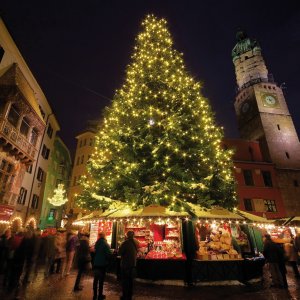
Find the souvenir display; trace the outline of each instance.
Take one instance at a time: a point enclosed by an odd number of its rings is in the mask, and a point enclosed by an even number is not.
[[[125,236],[128,230],[134,231],[135,237],[139,242],[139,246],[138,257],[148,259],[186,259],[182,252],[181,231],[181,222],[171,221],[166,223],[160,222],[155,223],[153,222],[146,222],[132,223],[122,224],[124,230]]]
[[[241,256],[233,246],[231,232],[230,227],[225,224],[225,223],[218,227],[216,224],[207,224],[197,225],[196,228],[196,238],[198,242],[199,248],[196,255],[199,260],[230,260],[241,259]],[[203,232],[204,233],[205,231],[205,241]],[[206,228],[204,231],[204,226]]]

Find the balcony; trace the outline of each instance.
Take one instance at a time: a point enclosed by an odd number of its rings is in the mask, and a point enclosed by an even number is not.
[[[24,163],[33,163],[37,150],[20,131],[19,131],[4,118],[0,118],[0,145],[4,151],[9,153],[10,155],[14,156],[19,160]]]

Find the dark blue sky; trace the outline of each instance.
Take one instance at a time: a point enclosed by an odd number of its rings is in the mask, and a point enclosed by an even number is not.
[[[225,127],[225,137],[238,137],[237,126],[233,105],[236,84],[233,65],[231,59],[231,51],[235,44],[235,33],[239,27],[246,29],[249,36],[257,38],[261,45],[268,70],[274,75],[275,80],[279,85],[285,82],[287,88],[285,92],[288,105],[298,132],[300,132],[300,8],[296,1],[260,1],[259,5],[254,1],[199,1],[177,0],[169,1],[126,0],[114,1],[110,0],[60,1],[29,1],[2,0],[0,5],[1,15],[21,52],[43,90],[56,115],[61,127],[60,135],[72,152],[75,146],[75,137],[85,126],[88,119],[99,118],[103,107],[110,103],[106,98],[112,98],[115,90],[121,86],[125,76],[125,69],[130,60],[135,38],[139,31],[141,21],[147,13],[152,13],[166,18],[177,49],[184,53],[184,60],[192,76],[203,82],[203,94],[209,98],[219,124]]]

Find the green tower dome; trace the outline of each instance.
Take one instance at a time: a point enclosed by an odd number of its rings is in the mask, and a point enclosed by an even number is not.
[[[232,57],[233,61],[242,54],[250,50],[261,50],[261,49],[257,41],[254,39],[249,38],[246,32],[242,30],[239,30],[236,34],[237,43],[233,49],[232,52]]]

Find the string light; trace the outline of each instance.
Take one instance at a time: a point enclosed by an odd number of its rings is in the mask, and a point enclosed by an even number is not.
[[[121,88],[116,91],[110,107],[106,110],[101,128],[96,136],[94,151],[88,163],[88,176],[83,177],[80,183],[83,189],[82,193],[76,197],[76,205],[89,210],[107,209],[117,199],[128,204],[133,211],[140,207],[156,204],[166,207],[174,211],[190,211],[189,203],[205,206],[218,205],[232,209],[236,203],[236,195],[234,189],[232,150],[226,150],[222,148],[223,129],[217,125],[209,102],[200,92],[201,85],[188,72],[183,61],[183,55],[174,49],[173,42],[165,20],[149,14],[142,23],[142,30],[137,37],[130,63],[126,70],[125,80]]]

